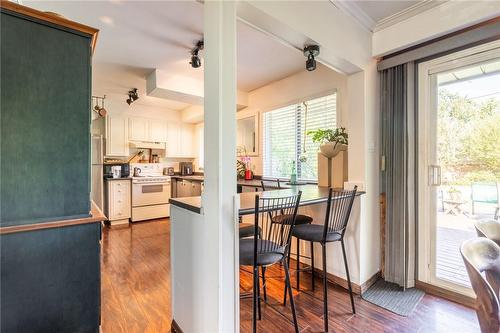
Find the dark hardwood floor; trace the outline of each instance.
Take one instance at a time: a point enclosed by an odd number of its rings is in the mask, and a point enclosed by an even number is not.
[[[169,220],[165,219],[133,224],[130,228],[104,228],[103,239],[102,285],[102,329],[103,333],[128,332],[169,332],[171,319],[169,259]],[[401,317],[356,297],[357,315],[351,314],[348,292],[337,286],[329,285],[330,332],[451,332],[456,333],[479,332],[476,316],[472,309],[427,294],[409,317]],[[268,304],[262,304],[262,320],[258,322],[259,332],[293,332],[293,326],[289,320],[291,316],[289,306],[284,307],[280,304],[283,291],[283,273],[280,265],[276,265],[267,272],[268,296]],[[301,276],[302,291],[298,293],[294,290],[300,329],[303,333],[322,332],[323,323],[321,281],[316,280],[316,293],[309,292],[310,276],[304,272]],[[240,301],[241,313],[241,332],[251,332],[252,299],[244,299]],[[241,292],[251,289],[251,275],[244,268],[241,272]],[[292,284],[294,279],[292,272]]]
[[[169,332],[171,320],[170,263],[170,222],[166,219],[148,222],[136,223],[128,227],[107,227],[103,228],[101,291],[101,320],[103,333],[138,332]]]

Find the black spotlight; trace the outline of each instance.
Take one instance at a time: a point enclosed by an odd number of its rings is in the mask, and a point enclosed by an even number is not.
[[[201,65],[201,61],[196,51],[196,54],[192,54],[190,63],[193,68],[199,68]]]
[[[307,45],[309,46],[305,46],[303,52],[305,57],[306,56],[307,57],[306,64],[306,69],[309,71],[314,71],[316,68],[316,62],[315,57],[319,55],[320,51],[320,49],[318,45]]]
[[[203,50],[204,46],[204,42],[205,41],[201,40],[197,42],[195,48],[191,50],[191,59],[190,63],[193,68],[199,68],[201,65],[201,60],[198,55],[199,51]]]
[[[128,105],[130,105],[139,98],[138,93],[138,89],[136,88],[134,88],[128,92],[128,97],[129,97],[126,101]]]

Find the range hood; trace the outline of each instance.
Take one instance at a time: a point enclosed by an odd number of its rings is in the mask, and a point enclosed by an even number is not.
[[[129,144],[130,148],[145,149],[150,149],[165,150],[166,148],[166,146],[164,142],[144,142],[134,141],[130,141]]]

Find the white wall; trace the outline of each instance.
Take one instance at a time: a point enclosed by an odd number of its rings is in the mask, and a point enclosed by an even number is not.
[[[237,118],[244,118],[253,115],[258,115],[259,121],[258,156],[251,156],[251,165],[255,175],[262,175],[263,171],[262,148],[262,139],[263,135],[262,126],[262,113],[271,110],[305,100],[306,99],[325,95],[336,90],[338,103],[337,107],[338,121],[339,126],[344,126],[344,119],[348,119],[347,110],[347,76],[334,71],[318,63],[317,69],[313,72],[309,72],[305,70],[278,81],[269,84],[248,93],[248,107],[238,111]],[[183,118],[189,116],[185,115],[183,110]]]
[[[339,125],[342,126],[347,108],[347,76],[334,71],[322,65],[318,65],[317,69],[313,72],[303,71],[255,90],[249,93],[248,98],[249,107],[239,112],[257,113],[261,114],[268,111],[305,100],[310,98],[328,94],[337,89],[338,110],[337,110]],[[255,167],[254,173],[258,175],[263,175],[263,140],[262,117],[259,118],[259,156],[251,158],[251,164]]]

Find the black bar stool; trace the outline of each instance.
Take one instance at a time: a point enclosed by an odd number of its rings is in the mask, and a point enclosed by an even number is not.
[[[294,227],[298,208],[300,202],[301,192],[299,194],[290,196],[262,198],[257,195],[255,197],[255,217],[254,234],[252,238],[248,238],[240,239],[239,253],[240,265],[249,266],[253,266],[253,332],[257,332],[257,310],[260,318],[260,290],[259,267],[268,267],[277,263],[282,263],[285,271],[285,290],[289,291],[290,301],[295,332],[299,332],[292,292],[287,261],[287,255],[289,250],[292,231]],[[272,218],[279,214],[286,214],[287,218],[282,220],[282,224],[272,223]],[[262,232],[259,237],[259,227]]]
[[[327,289],[326,250],[326,244],[332,242],[340,241],[341,245],[347,278],[353,314],[355,314],[355,307],[350,277],[347,260],[344,242],[344,237],[357,189],[356,185],[353,190],[347,191],[334,191],[330,188],[329,193],[325,221],[324,225],[310,224],[302,225],[298,225],[292,230],[292,235],[298,239],[309,241],[313,244],[315,242],[321,243],[322,249],[323,273],[324,314],[324,326],[325,332],[328,332],[328,304]],[[312,262],[311,269],[312,274],[314,271],[314,262]],[[314,273],[312,279],[312,286],[314,290]],[[297,271],[297,281],[301,271]],[[298,283],[296,288],[299,289]]]
[[[301,225],[305,225],[313,223],[313,218],[307,215],[297,214],[295,222],[295,226]],[[277,187],[272,186],[266,186],[266,183],[271,184],[275,182],[272,180],[261,180],[262,191],[265,191],[272,188],[281,189],[280,179],[276,179]],[[300,272],[300,239],[296,237],[297,259],[296,268],[296,272]],[[282,223],[282,219],[286,218],[285,214],[281,214],[274,217],[272,221],[274,223]],[[296,273],[296,278],[297,290],[299,287],[299,275],[300,274]],[[286,305],[286,299],[287,297],[285,288],[284,293],[284,299],[283,304]],[[311,256],[312,266],[314,266],[313,252],[311,252]],[[266,302],[267,300],[266,290],[264,286],[264,298]],[[288,265],[290,265],[290,251],[288,254]],[[310,242],[311,251],[313,251],[313,242]],[[314,271],[311,271],[313,275],[311,276],[314,281]],[[263,272],[263,277],[265,280],[265,269]],[[314,283],[313,285],[313,291],[314,289]]]

